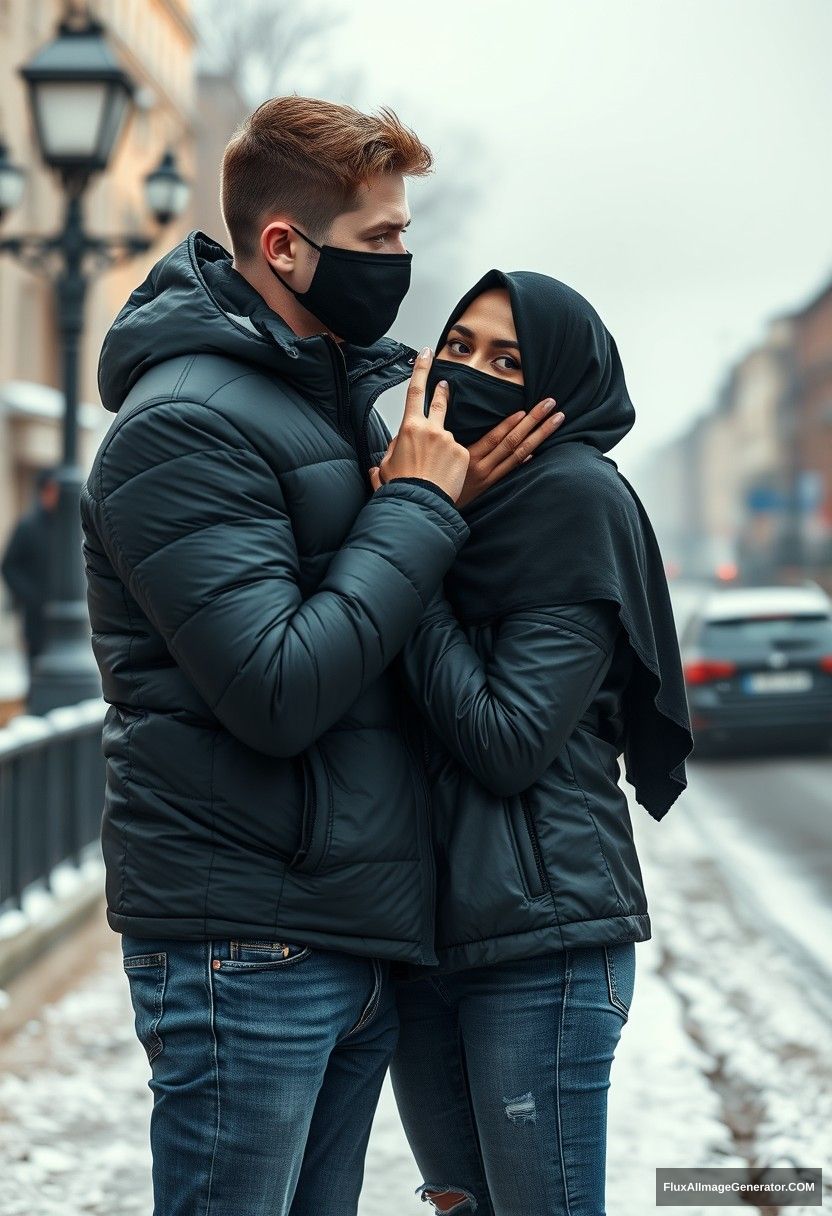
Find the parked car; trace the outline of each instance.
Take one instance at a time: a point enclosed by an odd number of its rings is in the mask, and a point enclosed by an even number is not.
[[[738,750],[802,746],[824,751],[832,742],[832,601],[820,587],[813,584],[802,586],[734,587],[710,591],[691,615],[681,637],[682,658],[695,741],[695,756]]]

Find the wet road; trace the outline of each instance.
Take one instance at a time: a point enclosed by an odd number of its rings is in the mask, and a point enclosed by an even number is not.
[[[714,815],[728,816],[735,827],[747,833],[805,881],[807,898],[811,894],[820,903],[832,909],[832,756],[768,756],[691,763],[691,784],[696,786],[697,801],[706,817],[710,806]]]

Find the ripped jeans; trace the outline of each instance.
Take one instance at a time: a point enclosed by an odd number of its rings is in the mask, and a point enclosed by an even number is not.
[[[631,1005],[635,974],[635,943],[565,950],[545,956],[395,982],[401,1030],[391,1068],[393,1086],[403,1125],[424,1181],[417,1189],[442,1212],[476,1213],[480,1216],[604,1216],[607,1100],[612,1059]]]

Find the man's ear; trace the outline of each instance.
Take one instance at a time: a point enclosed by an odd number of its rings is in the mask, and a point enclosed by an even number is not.
[[[290,272],[295,268],[296,260],[296,250],[298,239],[288,220],[280,219],[271,222],[262,230],[260,241],[261,250],[265,258],[281,272]]]

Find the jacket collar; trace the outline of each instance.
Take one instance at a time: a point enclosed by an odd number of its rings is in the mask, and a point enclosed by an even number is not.
[[[388,367],[387,378],[391,386],[409,376],[416,353],[413,348],[386,337],[368,347],[339,344],[325,333],[304,337],[298,336],[233,267],[231,254],[205,233],[194,231],[154,266],[144,282],[133,292],[105,338],[99,362],[99,386],[104,407],[116,412],[132,386],[152,365],[181,354],[221,353],[274,374],[328,414],[338,397],[355,396],[354,405],[360,408],[362,396],[376,394],[377,372]]]

